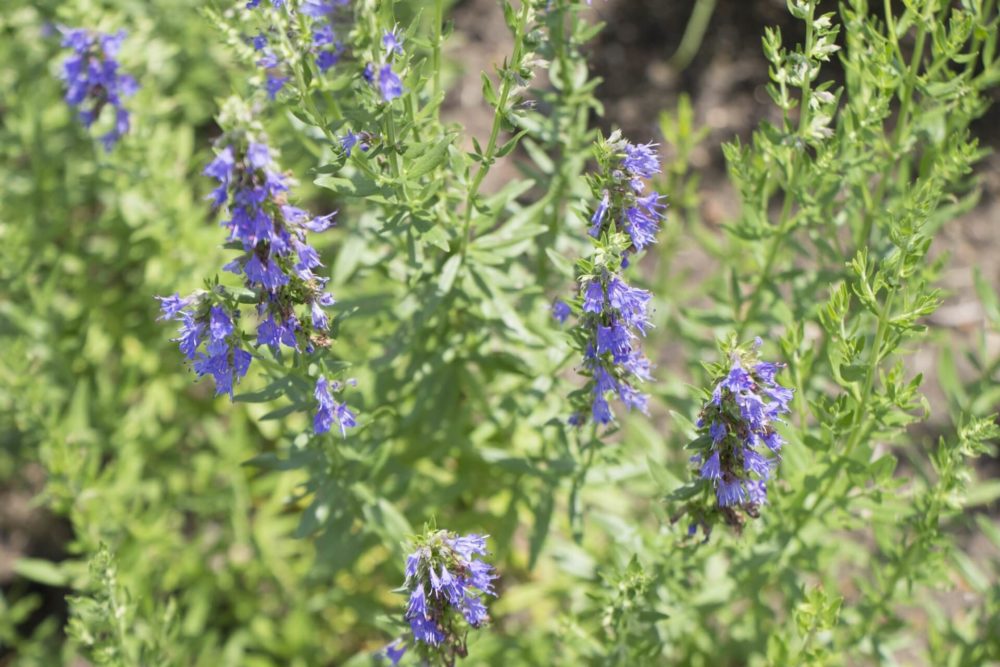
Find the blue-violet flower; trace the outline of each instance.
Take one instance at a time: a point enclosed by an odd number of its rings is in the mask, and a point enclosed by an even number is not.
[[[484,601],[485,595],[496,596],[493,583],[496,578],[493,566],[480,558],[488,556],[485,536],[473,534],[462,536],[449,531],[437,530],[418,538],[413,545],[414,550],[407,558],[405,568],[405,587],[410,596],[404,616],[409,624],[413,637],[412,644],[426,660],[432,655],[439,656],[449,665],[465,653],[465,631],[461,629],[462,623],[477,629],[490,620]],[[407,648],[403,639],[398,639],[386,648],[386,653],[395,665]]]
[[[308,233],[320,233],[333,225],[333,214],[315,217],[288,203],[289,179],[275,168],[270,149],[264,141],[250,139],[245,132],[232,132],[221,138],[219,151],[203,172],[219,184],[209,196],[213,209],[226,211],[222,225],[228,232],[228,239],[241,253],[222,268],[243,277],[244,295],[238,299],[221,286],[183,298],[178,295],[160,298],[163,319],[176,319],[182,324],[176,341],[199,375],[212,375],[218,392],[233,396],[234,386],[247,372],[252,358],[239,325],[239,303],[251,304],[256,321],[256,336],[250,344],[269,348],[276,356],[285,348],[308,353],[329,345],[329,319],[326,310],[336,302],[325,290],[327,279],[313,273],[322,264],[318,254],[308,241]],[[330,392],[340,388],[338,383],[329,384],[322,377],[315,388],[319,409],[314,426],[316,433],[328,431],[335,422],[342,433],[356,424],[353,412],[345,405],[334,400]]]
[[[123,30],[111,35],[83,29],[68,29],[64,31],[62,46],[73,48],[73,53],[63,63],[62,77],[67,87],[65,99],[68,104],[79,109],[79,116],[85,127],[90,128],[98,118],[104,107],[110,105],[114,110],[114,121],[112,127],[101,139],[105,150],[110,151],[116,143],[130,129],[130,115],[124,104],[124,99],[134,94],[138,88],[138,84],[132,76],[120,72],[117,56],[126,34]]]
[[[730,515],[735,508],[742,508],[754,517],[767,499],[767,483],[780,458],[779,454],[784,441],[774,427],[788,411],[793,392],[774,381],[783,364],[759,361],[758,352],[761,342],[759,337],[749,351],[736,350],[731,355],[728,369],[724,368],[701,412],[697,423],[708,446],[691,460],[698,466],[699,476],[714,488],[718,507]]]
[[[642,181],[660,171],[653,144],[633,145],[616,133],[599,145],[601,171],[591,179],[597,203],[590,219],[589,233],[597,249],[591,258],[580,262],[579,291],[580,318],[575,331],[583,353],[583,372],[591,378],[588,384],[589,410],[579,405],[573,415],[573,425],[582,424],[586,412],[597,424],[607,424],[615,418],[608,397],[617,397],[628,410],[635,409],[647,414],[648,397],[638,390],[638,383],[650,379],[650,363],[642,353],[639,340],[650,327],[649,314],[650,292],[629,285],[623,276],[630,254],[640,251],[652,243],[663,219],[661,197],[655,193],[645,196],[639,195],[644,188]]]

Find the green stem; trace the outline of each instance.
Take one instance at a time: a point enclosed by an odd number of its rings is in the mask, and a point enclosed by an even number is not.
[[[443,11],[444,0],[435,0],[434,13],[434,26],[432,58],[433,84],[433,99],[436,100],[441,91],[441,64],[442,46],[443,42],[442,35]]]
[[[415,143],[421,143],[421,137],[418,125],[416,121],[417,112],[414,100],[416,93],[414,92],[407,95],[404,100],[404,107],[410,123],[413,136]]]
[[[462,254],[464,258],[468,244],[471,240],[471,223],[473,204],[483,181],[490,168],[490,163],[496,148],[496,142],[502,123],[503,110],[507,102],[511,87],[510,80],[505,77],[491,131],[490,137],[479,167],[467,194],[465,206],[465,216],[463,230]]]
[[[824,484],[818,491],[818,498],[816,506],[808,510],[804,510],[803,501],[810,490],[802,489],[802,499],[795,505],[803,509],[795,521],[792,533],[800,541],[799,530],[809,516],[822,516],[833,502],[830,492],[834,484],[840,480],[840,470],[844,466],[855,449],[871,430],[871,422],[867,418],[867,409],[874,387],[874,380],[882,357],[881,349],[888,330],[894,293],[890,292],[879,314],[876,332],[868,362],[863,389],[857,399],[852,419],[851,434],[843,453],[823,476]]]
[[[770,241],[765,261],[760,273],[751,297],[751,301],[745,316],[741,320],[737,330],[737,338],[741,340],[748,326],[756,317],[762,302],[763,287],[771,278],[771,272],[781,245],[787,232],[787,218],[790,212],[792,198],[786,191],[783,208],[779,222],[779,229]]]
[[[394,181],[398,185],[404,201],[409,201],[405,181],[401,176],[401,169],[399,163],[399,155],[397,150],[396,135],[394,116],[391,109],[386,109],[386,129],[389,142],[389,162]]]
[[[573,479],[573,483],[569,499],[569,517],[574,541],[578,544],[582,542],[583,534],[583,528],[582,515],[579,510],[579,497],[586,480],[587,475],[592,464],[597,446],[600,442],[597,435],[598,427],[596,421],[592,426],[590,439],[586,446],[583,464]]]
[[[684,70],[691,62],[701,46],[707,28],[715,9],[717,0],[697,0],[686,26],[681,42],[674,54],[670,58],[669,62],[676,70]]]
[[[523,45],[524,29],[530,7],[530,2],[523,2],[521,8],[521,20],[515,32],[515,41],[512,57],[508,68],[502,74],[501,92],[496,108],[489,139],[479,167],[466,195],[461,254],[464,262],[468,246],[471,241],[471,222],[475,199],[483,181],[490,168],[494,158],[498,138],[506,112],[506,107],[514,82],[514,76],[510,69],[519,66]]]
[[[771,275],[779,250],[791,228],[788,219],[791,212],[792,198],[789,191],[792,186],[791,180],[795,173],[793,164],[786,179],[784,200],[777,233],[773,236],[769,245],[764,265],[757,280],[746,315],[741,320],[737,330],[737,338],[742,339],[747,327],[756,317],[762,302],[763,287],[771,279]],[[811,78],[807,73],[801,89],[799,118],[796,133],[800,137],[808,125],[809,107],[809,98],[811,94]],[[804,52],[806,59],[811,62],[811,55],[814,45],[814,32],[813,27],[814,5],[810,4],[808,14],[805,19],[806,29]],[[765,195],[762,205],[766,211],[768,199]],[[796,161],[793,155],[792,162]]]
[[[878,315],[878,322],[871,352],[868,362],[862,391],[859,397],[852,420],[852,433],[844,452],[844,457],[848,458],[863,438],[869,429],[861,427],[868,412],[866,408],[871,397],[874,386],[874,381],[881,359],[881,349],[888,330],[894,293],[890,291],[883,306]]]
[[[899,145],[910,120],[913,93],[926,39],[926,33],[923,26],[919,27],[913,52],[905,74],[905,79],[896,125],[891,136],[888,149],[891,158],[900,164],[902,169],[906,164],[896,154],[899,149]],[[882,203],[891,179],[887,175],[880,180],[874,199],[870,200],[872,205],[867,208],[861,233],[856,242],[858,249],[869,244],[875,217],[875,208],[883,209]],[[895,24],[891,13],[890,0],[885,0],[887,28],[892,44],[902,64],[903,58],[895,31]]]
[[[573,124],[579,117],[578,113],[574,118],[574,112],[566,102],[576,92],[570,74],[570,63],[567,50],[565,6],[561,1],[550,19],[555,22],[552,37],[556,53],[556,59],[559,63],[560,86],[557,91],[559,99],[551,115],[552,125],[551,136],[557,138],[555,145],[558,146],[558,138],[563,136],[563,126],[568,124],[566,141],[562,145],[562,156],[575,154],[581,134]],[[551,215],[547,232],[538,246],[537,264],[539,285],[545,286],[548,282],[550,264],[547,256],[546,249],[554,246],[560,232],[565,194],[571,161],[559,158],[557,162],[558,166],[549,180],[546,197]],[[586,106],[579,108],[585,114]],[[568,118],[569,123],[562,122]]]
[[[331,131],[324,115],[318,107],[305,80],[304,68],[309,67],[303,59],[299,58],[298,62],[291,68],[303,101],[307,110],[315,118],[319,128],[330,143],[336,145],[336,138]],[[335,96],[323,95],[330,105],[332,113],[335,119],[339,119],[343,116]],[[293,53],[297,51],[286,31],[281,31],[283,43],[288,50]],[[300,15],[300,30],[306,31],[304,20]]]
[[[800,98],[800,110],[797,134],[801,137],[805,129],[809,126],[811,87],[812,78],[809,70],[807,70]],[[805,47],[804,52],[806,60],[810,63],[810,70],[812,62],[812,51],[814,47],[814,27],[813,29],[815,5],[810,2],[809,7],[808,14],[805,20],[806,26]]]

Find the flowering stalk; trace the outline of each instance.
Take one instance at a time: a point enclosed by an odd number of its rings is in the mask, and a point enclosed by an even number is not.
[[[467,655],[466,632],[461,629],[462,621],[471,628],[478,629],[490,620],[483,599],[484,595],[497,596],[492,583],[496,578],[493,566],[478,558],[487,556],[486,536],[472,534],[465,536],[438,529],[416,539],[413,552],[407,557],[404,588],[409,594],[408,606],[404,615],[412,633],[412,645],[426,663],[433,658],[444,664],[453,665],[456,659]],[[395,666],[411,644],[401,637],[386,648],[386,654]]]
[[[276,44],[288,39],[290,51],[284,55],[295,60],[302,60],[303,56],[310,56],[321,74],[325,73],[340,62],[346,49],[342,36],[350,27],[352,20],[349,0],[305,0],[295,7],[281,0],[271,2],[272,8],[287,15],[288,20],[281,19],[278,23],[265,25],[257,34],[248,40],[260,55],[255,63],[265,71],[265,90],[272,101],[291,79],[291,73],[295,68],[295,63],[282,59]],[[246,4],[247,10],[262,10],[265,6],[258,0]]]
[[[328,280],[312,272],[321,265],[318,253],[307,241],[308,232],[322,232],[332,226],[334,213],[316,217],[288,203],[289,177],[277,170],[261,132],[240,130],[225,133],[216,144],[221,147],[203,172],[219,183],[209,196],[213,209],[227,212],[220,224],[228,231],[227,246],[241,253],[222,268],[243,278],[242,293],[218,286],[182,299],[177,295],[161,299],[163,318],[180,320],[182,324],[178,342],[199,375],[211,374],[215,380],[217,394],[226,393],[232,397],[234,384],[247,373],[252,356],[244,349],[250,345],[268,348],[279,358],[283,348],[308,354],[329,346],[329,319],[326,309],[334,304],[334,298],[324,290]],[[340,388],[339,382],[330,385],[322,375],[317,381],[315,393],[318,404],[314,432],[325,433],[335,420],[342,431],[355,425],[354,414],[345,406],[333,400],[330,390]],[[241,317],[241,304],[252,304],[256,327],[256,338],[250,343],[235,324]]]
[[[699,522],[708,529],[711,514],[720,514],[729,525],[739,529],[745,520],[739,510],[752,518],[758,518],[760,507],[767,502],[767,482],[780,460],[780,453],[784,440],[774,427],[788,411],[793,392],[774,380],[784,364],[761,361],[757,353],[762,343],[758,337],[749,349],[736,348],[729,355],[729,365],[715,367],[716,382],[710,397],[702,408],[697,424],[700,435],[689,447],[700,450],[690,459],[697,469],[700,480],[691,489],[712,490],[715,501],[702,502],[700,509],[688,508],[694,519],[688,532],[695,533]]]
[[[106,151],[110,151],[119,139],[128,132],[130,125],[130,115],[124,104],[124,99],[134,94],[139,86],[132,76],[119,72],[119,64],[116,58],[126,34],[122,29],[113,35],[82,29],[64,30],[63,46],[72,48],[74,52],[63,63],[62,77],[67,86],[65,100],[69,105],[80,108],[79,117],[84,126],[89,128],[96,122],[105,106],[110,105],[114,110],[114,122],[111,130],[102,136],[101,140]]]
[[[373,127],[358,127],[360,117],[370,121],[386,112],[385,117],[390,126],[385,131],[389,145],[394,144],[391,112],[387,111],[389,104],[407,91],[398,72],[406,69],[405,37],[397,24],[391,29],[378,28],[376,14],[355,6],[348,0],[306,0],[295,5],[282,1],[271,3],[274,9],[268,9],[265,2],[248,3],[245,15],[254,27],[257,35],[241,37],[241,41],[253,47],[255,64],[264,70],[266,95],[273,101],[293,79],[305,113],[313,118],[330,140],[334,140],[334,130],[349,120],[357,129],[345,127],[337,139],[345,156],[350,157],[355,146],[365,152],[382,139]],[[353,90],[365,92],[361,95],[367,103],[364,115],[344,114],[340,107],[343,89],[351,84],[352,78],[362,84]],[[355,18],[365,19],[367,29],[348,35],[355,26]],[[339,70],[339,75],[326,76],[334,66],[342,63],[351,65]],[[328,111],[333,119],[325,118]]]
[[[590,235],[593,239],[594,251],[591,256],[578,262],[579,296],[571,306],[558,301],[553,308],[553,316],[562,323],[572,310],[580,316],[572,335],[585,356],[582,373],[590,378],[584,390],[576,395],[578,404],[570,422],[582,425],[588,411],[595,424],[609,424],[614,418],[608,399],[616,395],[629,411],[634,408],[646,414],[648,397],[636,388],[639,382],[651,379],[649,361],[642,353],[638,340],[650,326],[647,309],[651,296],[647,290],[630,287],[622,276],[631,256],[653,243],[663,218],[661,196],[654,192],[644,195],[644,181],[660,171],[653,144],[633,145],[616,133],[598,143],[597,156],[600,169],[590,182],[598,201],[591,219]]]

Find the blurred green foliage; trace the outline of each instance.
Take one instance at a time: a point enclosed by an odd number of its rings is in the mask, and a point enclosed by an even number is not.
[[[234,68],[212,27],[199,15],[200,2],[139,2],[7,3],[0,19],[0,58],[17,66],[0,71],[3,98],[0,113],[0,205],[3,209],[0,329],[4,350],[0,358],[0,469],[11,484],[31,461],[43,465],[48,476],[40,501],[71,523],[74,533],[56,583],[96,594],[99,605],[115,588],[129,603],[121,656],[106,647],[107,637],[71,624],[70,642],[59,641],[59,625],[42,624],[33,638],[18,638],[15,628],[0,623],[0,643],[17,649],[19,665],[66,663],[79,651],[101,664],[316,664],[352,642],[329,632],[330,623],[357,613],[342,590],[310,583],[313,546],[287,537],[297,520],[283,503],[295,480],[261,478],[241,466],[270,440],[242,410],[211,400],[211,390],[195,385],[165,333],[152,296],[199,285],[203,271],[221,258],[218,229],[208,219],[200,170],[207,158],[216,97],[233,85]],[[140,77],[143,88],[131,102],[134,132],[112,155],[106,155],[63,104],[58,68],[62,53],[52,23],[130,29],[123,63]],[[119,566],[114,583],[90,578],[87,562],[103,542],[109,545]],[[16,585],[5,602],[15,620],[26,615],[16,607],[40,603],[39,598],[19,598]],[[94,610],[74,603],[74,614],[86,619]],[[20,574],[44,580],[26,568]]]

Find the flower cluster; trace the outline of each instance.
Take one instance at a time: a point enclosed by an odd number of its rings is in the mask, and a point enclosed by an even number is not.
[[[218,143],[222,147],[203,172],[219,183],[209,196],[215,210],[225,209],[229,215],[221,223],[227,230],[229,244],[241,253],[222,268],[242,277],[246,293],[239,301],[255,305],[257,347],[266,346],[276,355],[284,348],[310,353],[329,344],[329,318],[326,311],[335,301],[324,289],[328,280],[317,276],[312,270],[322,265],[317,252],[308,242],[307,233],[328,230],[334,214],[315,217],[287,202],[289,179],[275,168],[267,143],[250,138],[244,131],[225,134]],[[178,296],[161,298],[163,317],[181,321],[180,336],[176,339],[199,375],[211,374],[215,380],[217,393],[233,394],[233,385],[246,374],[252,357],[242,347],[243,338],[234,323],[239,317],[238,306],[225,306],[224,290],[216,289],[182,299]],[[346,406],[333,401],[326,378],[319,378],[315,392],[319,407],[314,430],[323,434],[336,422],[342,432],[355,425],[354,415]]]
[[[300,40],[302,52],[311,54],[320,72],[326,72],[340,61],[345,49],[343,42],[337,36],[335,27],[349,22],[343,15],[343,9],[349,5],[350,0],[304,0],[299,7],[298,12],[306,23],[306,35]],[[256,64],[266,72],[266,88],[269,98],[274,99],[290,78],[287,74],[287,68],[269,42],[277,31],[272,27],[266,32],[261,32],[249,40],[255,49],[261,55]],[[282,0],[272,0],[271,4],[276,9],[286,9],[290,14],[294,10]],[[247,9],[256,9],[260,4],[260,0],[253,0],[246,5]],[[290,34],[298,34],[299,30],[295,30]]]
[[[90,128],[98,118],[105,106],[110,105],[114,110],[114,121],[111,130],[102,136],[103,147],[109,151],[130,128],[130,115],[124,105],[124,99],[134,94],[138,87],[134,78],[119,71],[120,66],[116,58],[126,34],[123,30],[111,35],[82,29],[64,30],[63,46],[73,48],[73,53],[63,63],[62,77],[67,87],[65,98],[67,103],[80,109],[79,116],[85,127]]]
[[[481,628],[489,619],[483,599],[484,595],[497,596],[492,583],[496,577],[493,566],[477,557],[487,556],[486,537],[473,534],[460,536],[453,532],[438,530],[417,539],[414,552],[407,557],[405,588],[410,595],[405,617],[411,628],[414,645],[426,658],[432,654],[444,656],[446,664],[453,664],[454,658],[466,655],[464,633],[459,632],[460,616],[471,628]],[[407,642],[400,639],[386,648],[386,653],[395,666],[407,649]]]
[[[354,20],[350,0],[304,0],[295,8],[282,0],[272,0],[272,4],[287,20],[284,29],[278,25],[265,25],[261,31],[246,39],[258,54],[256,64],[265,71],[267,94],[272,101],[291,79],[291,72],[296,63],[284,61],[280,54],[279,42],[291,40],[294,53],[312,57],[320,72],[326,72],[344,59],[352,57],[343,38]],[[371,46],[372,58],[360,70],[361,78],[384,104],[401,96],[405,91],[402,80],[394,69],[394,61],[402,60],[405,55],[403,34],[398,27],[383,32],[380,40]],[[348,158],[356,147],[365,153],[371,148],[373,137],[368,132],[347,130],[340,136],[341,147]],[[258,0],[246,4],[247,9],[252,10],[265,6]],[[271,14],[266,19],[275,20],[277,15]]]
[[[403,38],[397,28],[383,33],[382,46],[385,52],[385,62],[376,69],[372,63],[368,63],[363,72],[363,78],[370,84],[377,84],[381,98],[385,102],[389,102],[403,94],[404,90],[401,79],[392,69],[392,61],[395,55],[402,56],[404,52],[402,46]]]
[[[332,386],[324,376],[320,376],[317,380],[314,391],[314,396],[318,404],[318,408],[314,418],[314,433],[319,434],[329,432],[333,424],[337,423],[342,435],[346,437],[346,429],[356,426],[355,415],[346,404],[337,402],[334,398],[332,393],[341,390],[341,384],[335,381]]]
[[[700,477],[713,487],[718,507],[726,511],[740,507],[755,517],[759,506],[766,503],[767,494],[766,485],[772,471],[777,464],[783,439],[773,426],[788,411],[793,392],[776,382],[775,377],[783,364],[759,361],[757,353],[761,343],[759,337],[749,351],[734,351],[729,367],[720,369],[722,375],[702,410],[697,424],[707,445],[704,451],[691,459],[699,468]]]
[[[617,397],[627,409],[647,410],[647,396],[637,389],[637,383],[650,379],[650,364],[641,351],[639,336],[644,336],[649,327],[648,308],[651,296],[648,291],[630,286],[621,273],[629,264],[629,256],[652,243],[663,219],[661,196],[654,192],[644,195],[644,181],[660,171],[653,144],[633,145],[616,133],[599,146],[600,173],[591,180],[599,200],[591,219],[590,233],[597,249],[591,258],[579,263],[580,295],[575,305],[580,316],[575,335],[584,352],[584,373],[590,377],[586,393],[591,417],[596,424],[607,424],[614,419],[608,397]],[[560,322],[565,321],[572,309],[561,301],[553,306],[553,315]],[[571,419],[572,424],[582,424],[586,410],[580,408]]]
[[[325,72],[338,63],[345,49],[343,42],[337,38],[334,28],[336,24],[340,22],[339,15],[340,10],[349,4],[349,0],[305,0],[300,11],[314,20],[311,37],[311,51],[314,55],[317,66],[321,71]]]
[[[265,70],[265,87],[269,99],[274,100],[285,84],[289,81],[290,77],[284,74],[281,61],[276,54],[269,46],[268,37],[260,32],[252,41],[255,51],[261,52],[261,56],[257,61],[257,65]]]
[[[332,226],[333,213],[315,218],[287,202],[288,179],[274,168],[268,146],[241,135],[222,140],[223,148],[203,172],[220,183],[210,196],[216,208],[228,202],[229,217],[221,223],[229,232],[229,241],[238,243],[243,253],[225,266],[225,270],[244,276],[246,286],[257,294],[260,323],[257,332],[257,342],[277,351],[281,345],[300,350],[300,334],[304,339],[304,346],[308,352],[314,343],[325,345],[328,320],[325,308],[334,304],[333,298],[324,291],[327,280],[316,276],[311,270],[321,265],[318,253],[307,241],[307,232],[322,232]],[[307,305],[308,317],[301,319],[295,315],[295,305]]]
[[[178,319],[181,323],[178,338],[174,339],[187,358],[193,362],[193,367],[198,376],[211,375],[215,383],[217,395],[228,394],[232,399],[235,385],[246,375],[253,357],[244,347],[243,337],[234,323],[238,319],[239,311],[221,302],[216,302],[206,294],[198,294],[183,298],[176,294],[169,297],[158,297],[161,302],[161,319]]]

